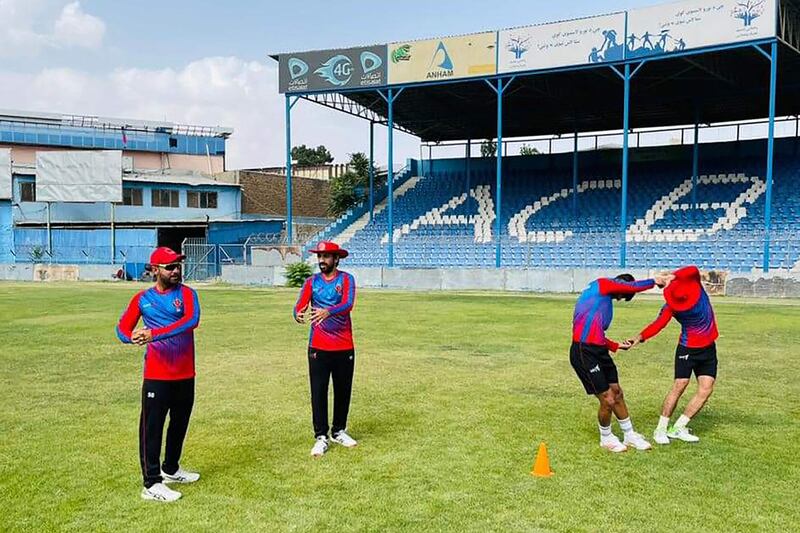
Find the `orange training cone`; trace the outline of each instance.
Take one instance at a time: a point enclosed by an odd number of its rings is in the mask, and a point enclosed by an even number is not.
[[[554,473],[550,467],[548,455],[545,442],[540,442],[539,448],[531,474],[537,477],[551,477]]]

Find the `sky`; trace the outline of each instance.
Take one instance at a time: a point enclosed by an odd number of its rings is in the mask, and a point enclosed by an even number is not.
[[[268,53],[332,48],[491,30],[625,10],[661,2],[654,0],[572,0],[568,2],[505,0],[397,0],[390,2],[340,0],[288,2],[243,0],[138,0],[130,3],[111,0],[0,0],[0,17],[5,31],[0,32],[0,108],[155,120],[234,128],[234,133],[228,142],[227,165],[229,169],[284,165],[285,152],[283,97],[277,93],[277,66]],[[368,123],[302,100],[293,108],[292,144],[327,145],[339,163],[346,161],[349,153],[368,150]],[[419,155],[419,142],[414,136],[395,134],[395,161]],[[376,160],[385,163],[385,128],[376,128]]]

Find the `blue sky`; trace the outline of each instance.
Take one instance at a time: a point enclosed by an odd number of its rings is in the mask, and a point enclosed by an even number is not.
[[[0,18],[8,30],[0,35],[0,108],[92,114],[228,126],[236,129],[229,145],[229,167],[249,167],[282,164],[283,155],[283,103],[277,92],[274,63],[266,55],[275,52],[338,47],[482,31],[612,12],[658,3],[646,0],[573,0],[568,2],[463,0],[459,1],[414,0],[379,2],[305,0],[301,2],[142,0],[130,2],[103,0],[0,0]],[[304,101],[294,108],[294,143],[329,145],[338,160],[344,160],[350,152],[367,150],[367,124]],[[401,134],[397,138],[398,159],[418,154],[417,140]],[[377,133],[377,159],[384,158],[384,132]]]

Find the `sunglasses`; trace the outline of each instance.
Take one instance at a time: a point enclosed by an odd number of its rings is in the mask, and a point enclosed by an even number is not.
[[[159,264],[155,265],[157,266],[171,272],[182,268],[182,264],[180,263],[173,263],[169,264]]]

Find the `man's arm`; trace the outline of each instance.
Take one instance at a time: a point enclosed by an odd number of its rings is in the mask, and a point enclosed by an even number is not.
[[[659,313],[658,317],[649,325],[643,329],[639,336],[639,342],[643,342],[655,336],[668,325],[673,315],[671,310],[668,305],[664,305]]]
[[[175,322],[166,326],[152,329],[151,332],[153,341],[162,340],[173,337],[194,329],[198,326],[200,315],[200,308],[196,293],[190,288],[183,286],[182,291],[184,312],[182,317]]]
[[[305,321],[305,317],[304,312],[311,301],[312,293],[312,283],[313,275],[305,280],[296,303],[293,309],[293,316],[296,321],[301,323]]]
[[[628,282],[607,278],[600,278],[598,283],[600,294],[605,296],[613,294],[634,294],[651,289],[655,286],[655,279],[650,279],[640,280],[632,282]]]
[[[120,318],[116,330],[117,336],[123,343],[130,344],[134,342],[132,338],[134,329],[136,326],[141,316],[139,305],[142,293],[138,292],[131,300],[128,306]]]
[[[341,302],[338,304],[329,308],[328,308],[329,315],[344,314],[350,312],[354,305],[356,288],[354,278],[348,274],[344,276],[343,285],[343,296]]]

